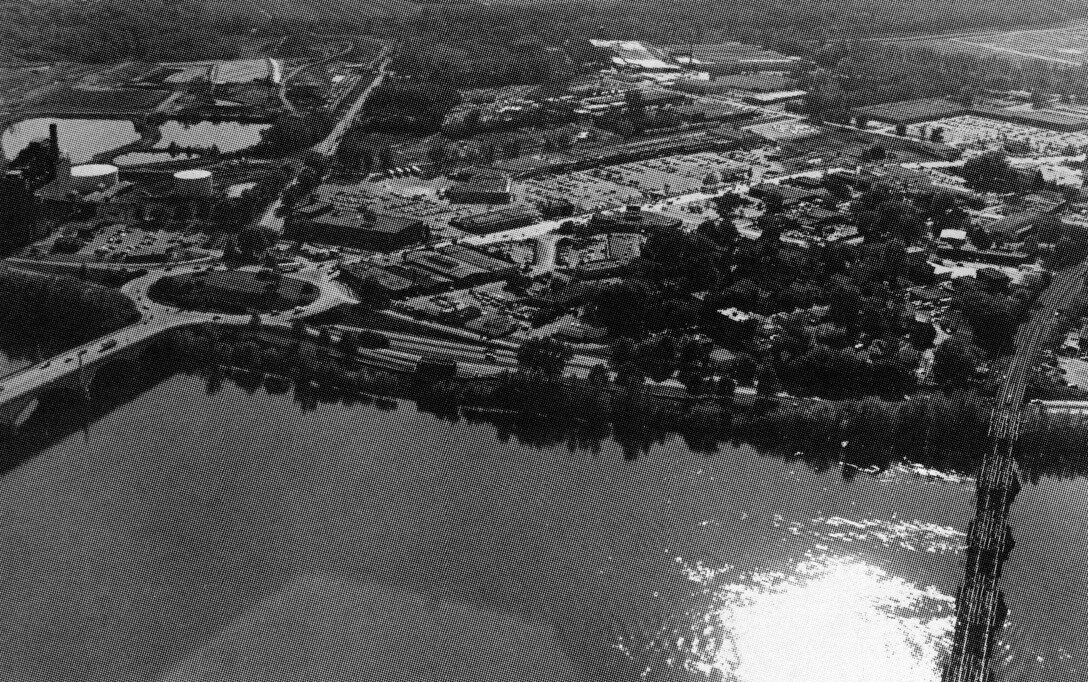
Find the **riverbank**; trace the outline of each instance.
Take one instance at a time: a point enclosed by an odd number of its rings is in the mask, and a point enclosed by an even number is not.
[[[882,469],[901,459],[920,461],[933,468],[974,472],[986,447],[990,402],[970,391],[941,392],[896,403],[875,398],[837,401],[784,401],[746,396],[661,396],[635,386],[617,385],[598,372],[584,379],[571,376],[551,379],[523,371],[507,371],[490,378],[423,380],[405,366],[405,371],[370,365],[351,348],[284,328],[203,327],[176,330],[161,338],[156,352],[189,372],[197,372],[218,383],[229,377],[250,391],[271,383],[278,394],[293,388],[297,399],[304,403],[372,400],[381,397],[414,400],[420,408],[445,419],[487,421],[531,443],[563,442],[571,438],[583,443],[613,437],[632,459],[679,433],[693,451],[714,454],[727,443],[747,442],[789,458],[804,459],[821,468],[844,461],[862,468],[875,466]],[[1025,457],[1034,470],[1045,471],[1054,463],[1066,469],[1088,466],[1088,462],[1064,448],[1062,458],[1052,463],[1044,453],[1046,437],[1025,438],[1040,454]],[[1073,442],[1085,429],[1062,422],[1061,433]],[[1036,430],[1042,434],[1058,433],[1048,423],[1036,422]]]

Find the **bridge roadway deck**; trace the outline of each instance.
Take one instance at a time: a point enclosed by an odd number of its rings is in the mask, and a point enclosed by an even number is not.
[[[990,433],[992,447],[987,450],[977,481],[977,516],[969,529],[964,581],[957,595],[957,618],[951,652],[942,677],[943,682],[992,682],[994,675],[991,665],[995,641],[1007,613],[1004,595],[999,586],[1002,566],[1014,543],[1008,523],[1008,511],[1020,487],[1014,452],[1022,419],[1021,410],[1032,368],[1043,347],[1054,340],[1061,307],[1066,307],[1084,285],[1088,264],[1088,260],[1074,268],[1058,275],[1042,295],[1032,320],[1018,330],[1015,341],[1017,350],[997,397],[997,404],[991,416]]]
[[[122,291],[136,302],[142,317],[137,323],[52,357],[45,361],[0,379],[0,407],[34,398],[53,388],[74,380],[81,368],[89,369],[141,346],[160,334],[173,329],[210,322],[239,325],[248,323],[252,318],[248,315],[233,315],[181,310],[152,301],[147,297],[148,289],[163,273],[153,273],[125,284]],[[318,286],[320,293],[316,300],[305,306],[294,317],[303,318],[313,316],[346,302],[355,302],[347,291],[337,283],[330,280],[330,266],[318,266],[296,273],[293,277],[306,280]],[[188,274],[207,267],[189,266],[173,271],[171,275]],[[267,323],[289,325],[290,319],[279,321],[269,319]],[[110,341],[117,342],[108,348],[104,345]]]

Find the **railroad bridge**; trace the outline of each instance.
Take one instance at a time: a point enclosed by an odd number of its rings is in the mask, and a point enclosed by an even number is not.
[[[1025,417],[1025,393],[1031,369],[1043,347],[1054,339],[1062,309],[1082,291],[1088,266],[1088,260],[1055,278],[1040,299],[1037,312],[1029,324],[1022,326],[1016,337],[1016,352],[997,398],[997,404],[991,414],[989,429],[990,442],[977,478],[976,517],[968,526],[964,579],[956,594],[956,620],[951,651],[942,675],[942,682],[995,682],[995,674],[992,668],[997,636],[1003,626],[1008,610],[1000,583],[1003,564],[1016,545],[1008,520],[1010,508],[1021,488],[1020,476],[1015,457],[1015,449]],[[1040,403],[1033,406],[1045,411],[1067,409],[1071,406]]]

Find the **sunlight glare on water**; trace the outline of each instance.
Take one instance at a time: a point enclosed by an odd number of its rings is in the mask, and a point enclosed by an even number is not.
[[[744,584],[727,584],[716,587],[716,604],[706,618],[703,646],[693,667],[712,677],[739,682],[777,682],[792,681],[819,682],[934,682],[940,679],[940,660],[954,624],[954,600],[933,588],[923,589],[856,559],[824,556],[800,561],[793,577],[777,573],[752,575]]]

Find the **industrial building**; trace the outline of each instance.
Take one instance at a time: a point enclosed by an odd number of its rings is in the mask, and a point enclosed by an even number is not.
[[[469,180],[452,184],[447,191],[447,197],[450,202],[456,204],[509,204],[512,197],[512,182],[510,176],[504,173],[496,171],[477,171]]]
[[[357,286],[368,283],[378,287],[388,295],[395,298],[412,294],[418,290],[416,282],[411,279],[396,274],[387,269],[364,262],[360,262],[343,266],[340,271],[342,276],[351,284]]]
[[[510,207],[476,215],[459,217],[450,220],[450,225],[458,229],[477,234],[486,234],[518,228],[533,224],[538,218],[537,214],[526,206],[516,205]]]
[[[330,204],[320,202],[297,210],[292,218],[290,231],[295,238],[322,243],[356,247],[376,251],[391,251],[424,241],[429,237],[430,230],[426,223],[416,218],[340,208],[335,208]]]
[[[474,249],[455,244],[446,246],[438,250],[444,255],[453,258],[488,272],[492,280],[503,279],[517,273],[517,265]]]

